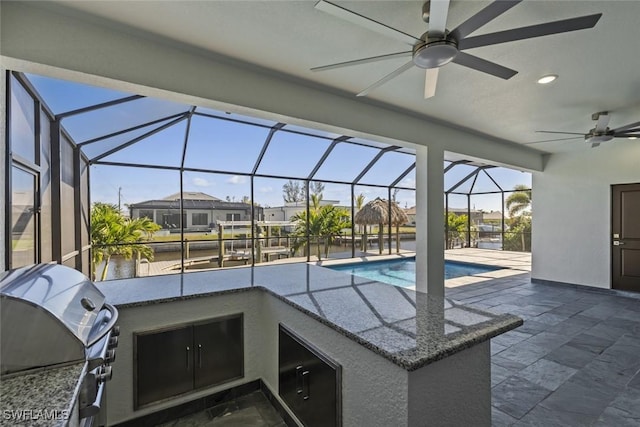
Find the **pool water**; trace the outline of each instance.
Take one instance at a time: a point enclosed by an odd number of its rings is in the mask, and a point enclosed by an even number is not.
[[[411,287],[415,286],[415,277],[416,273],[415,264],[415,258],[411,259],[407,259],[348,264],[326,267],[338,271],[340,271],[361,277],[402,287]],[[497,270],[499,267],[484,265],[445,261],[445,279],[471,275]]]

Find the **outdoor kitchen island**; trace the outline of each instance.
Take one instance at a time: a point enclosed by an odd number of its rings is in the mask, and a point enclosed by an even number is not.
[[[307,264],[286,264],[129,279],[101,283],[97,286],[119,310],[120,342],[112,380],[109,385],[107,421],[111,425],[134,419],[248,383],[259,381],[285,406],[288,401],[283,387],[282,342],[285,331],[337,369],[337,425],[354,426],[491,425],[490,358],[489,339],[522,325],[522,319],[512,315],[489,313],[445,299]],[[213,319],[231,318],[242,315],[243,368],[241,375],[218,385],[200,388],[152,403],[139,404],[139,350],[134,349],[134,342],[151,331],[168,331],[177,326],[194,325]],[[318,369],[300,366],[293,375],[298,394],[313,404],[328,389],[314,386],[314,373]],[[188,360],[191,347],[187,345],[179,369],[202,362]],[[164,351],[158,351],[157,358],[162,359]]]

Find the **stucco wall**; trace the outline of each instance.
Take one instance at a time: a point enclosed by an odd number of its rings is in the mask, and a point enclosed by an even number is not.
[[[640,182],[640,141],[618,139],[593,149],[588,147],[568,153],[556,154],[549,156],[544,173],[533,173],[532,278],[605,288],[611,288],[610,234],[611,226],[611,184]]]

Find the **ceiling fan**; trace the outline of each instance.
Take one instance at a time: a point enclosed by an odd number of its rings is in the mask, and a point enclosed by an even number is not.
[[[423,7],[423,20],[428,23],[428,31],[418,38],[325,0],[321,0],[316,3],[315,8],[344,20],[381,34],[389,36],[412,46],[411,50],[360,59],[312,68],[311,71],[321,71],[409,56],[411,60],[365,89],[356,96],[364,96],[414,66],[426,69],[424,97],[429,98],[435,95],[436,86],[439,68],[451,62],[504,79],[508,79],[516,75],[516,71],[462,51],[473,48],[561,33],[591,28],[595,26],[602,14],[596,14],[551,22],[471,37],[469,35],[518,4],[521,0],[501,0],[495,1],[451,31],[447,30],[446,24],[450,0],[428,0]]]
[[[608,126],[610,120],[610,116],[608,112],[599,112],[592,115],[592,120],[596,121],[595,127],[585,134],[584,133],[545,131],[536,131],[539,133],[579,135],[566,138],[553,139],[526,143],[525,145],[548,142],[569,140],[583,138],[586,143],[591,144],[592,148],[599,146],[601,143],[609,141],[615,138],[636,138],[640,137],[640,121],[623,126],[611,130]]]

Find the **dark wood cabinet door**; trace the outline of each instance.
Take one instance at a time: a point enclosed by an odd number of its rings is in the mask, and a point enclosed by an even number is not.
[[[157,332],[140,334],[135,334],[136,362],[136,395],[135,408],[176,395],[187,392],[193,388],[194,363],[193,330],[191,326]]]
[[[222,383],[235,379],[240,378],[244,375],[243,315],[234,315],[194,326],[194,352],[195,373],[194,382],[195,388],[199,388]]]

